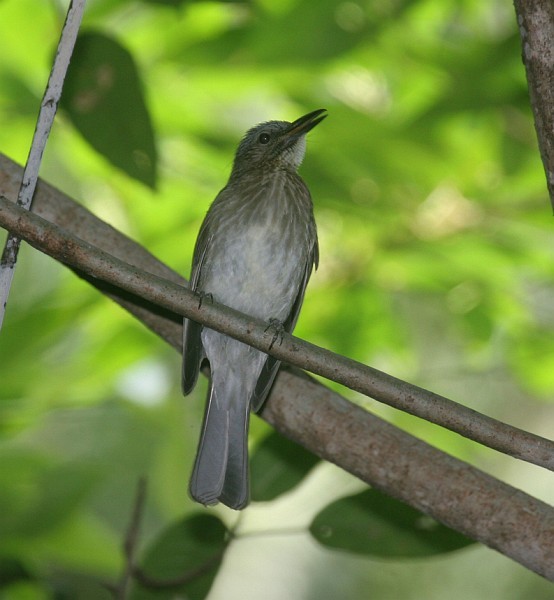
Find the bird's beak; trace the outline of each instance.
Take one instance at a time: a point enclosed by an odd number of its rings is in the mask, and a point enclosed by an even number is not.
[[[294,143],[301,137],[307,133],[327,117],[326,109],[318,109],[303,116],[291,123],[289,128],[285,131],[283,135],[288,145]]]

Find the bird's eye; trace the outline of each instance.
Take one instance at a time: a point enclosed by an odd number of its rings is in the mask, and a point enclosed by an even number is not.
[[[267,133],[263,133],[259,135],[258,141],[262,144],[267,144],[270,140],[270,135]]]

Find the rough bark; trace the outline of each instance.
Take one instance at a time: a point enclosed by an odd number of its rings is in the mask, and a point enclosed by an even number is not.
[[[554,44],[554,3],[550,0],[515,0],[514,2],[522,46],[522,58],[525,66],[529,89],[531,105],[533,111],[540,152],[546,176],[548,189],[552,205],[554,209]]]

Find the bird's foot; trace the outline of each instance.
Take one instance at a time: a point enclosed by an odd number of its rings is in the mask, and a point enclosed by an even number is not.
[[[197,297],[199,301],[198,306],[199,310],[201,308],[204,301],[206,300],[210,302],[211,303],[213,303],[213,295],[210,293],[197,290],[193,291]]]
[[[268,349],[271,350],[278,339],[281,346],[283,339],[283,335],[285,332],[285,328],[283,322],[275,318],[271,318],[268,325],[265,330],[266,332],[273,329],[273,337]]]

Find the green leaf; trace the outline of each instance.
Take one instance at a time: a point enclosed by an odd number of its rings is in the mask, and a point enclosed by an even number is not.
[[[310,527],[311,534],[322,544],[331,548],[344,550],[355,553],[383,557],[415,557],[430,556],[460,549],[475,542],[443,525],[420,512],[371,488],[359,494],[341,499],[327,506],[315,518]]]
[[[151,581],[152,585],[147,587],[143,584],[135,584],[129,600],[150,600],[173,599],[179,593],[191,600],[200,600],[208,594],[222,560],[227,541],[227,528],[217,517],[203,514],[196,514],[172,525],[163,532],[147,550],[142,566],[142,571]]]
[[[275,432],[267,436],[256,449],[251,461],[251,494],[253,501],[269,501],[295,487],[319,461],[317,457],[300,446]]]
[[[100,33],[89,32],[79,36],[65,82],[61,105],[67,113],[75,126],[89,143],[112,163],[132,177],[153,188],[156,184],[157,158],[153,130],[136,65],[131,54],[115,40]]]

